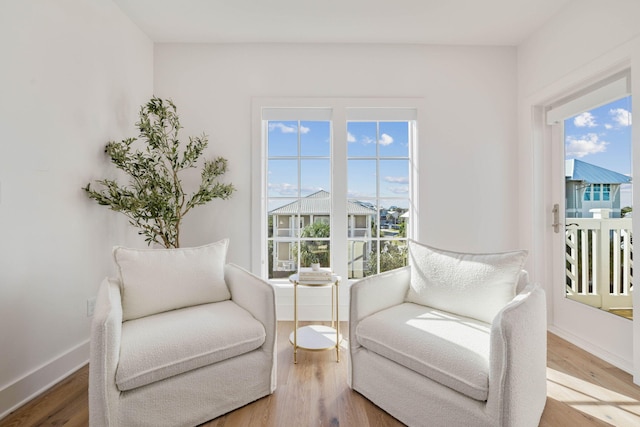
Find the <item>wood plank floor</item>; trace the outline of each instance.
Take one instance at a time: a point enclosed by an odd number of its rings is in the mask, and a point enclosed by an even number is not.
[[[278,386],[274,394],[202,425],[201,427],[256,426],[355,426],[403,426],[399,422],[382,411],[363,397],[349,389],[346,382],[348,352],[342,351],[340,364],[335,362],[335,352],[299,352],[297,365],[293,364],[292,350],[288,340],[293,322],[278,322]],[[548,392],[547,403],[540,423],[540,427],[577,426],[640,426],[640,387],[633,384],[631,376],[552,334],[548,334]],[[88,368],[84,367],[69,378],[0,421],[0,427],[59,426],[75,427],[88,425],[87,387]],[[345,337],[348,332],[344,323],[342,327]]]

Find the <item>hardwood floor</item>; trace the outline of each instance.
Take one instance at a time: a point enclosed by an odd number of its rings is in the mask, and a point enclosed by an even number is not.
[[[346,383],[348,354],[344,345],[340,363],[335,362],[335,351],[318,352],[298,351],[298,365],[293,364],[292,350],[288,340],[293,322],[278,322],[278,386],[274,394],[202,425],[201,427],[256,426],[381,426],[403,426],[399,422],[382,411],[363,397],[349,389]],[[631,376],[552,334],[548,334],[548,392],[547,403],[540,423],[540,427],[577,426],[640,426],[640,388],[632,383]],[[75,427],[88,425],[88,406],[87,398],[88,368],[85,366],[70,377],[0,421],[0,427],[59,426]],[[345,337],[347,333],[345,322],[342,326]]]

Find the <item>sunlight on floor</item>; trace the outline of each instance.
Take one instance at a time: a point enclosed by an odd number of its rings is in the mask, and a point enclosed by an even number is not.
[[[640,425],[640,401],[600,386],[596,384],[582,380],[547,367],[548,388],[547,393],[548,397],[567,404],[573,408],[600,420],[617,425]]]
[[[631,320],[633,319],[633,309],[610,309],[609,312],[613,314],[615,314],[619,316],[624,317]]]

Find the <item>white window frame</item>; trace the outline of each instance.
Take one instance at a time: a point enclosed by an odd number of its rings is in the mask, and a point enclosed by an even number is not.
[[[323,112],[330,113],[332,134],[331,206],[334,211],[346,213],[347,193],[347,121],[362,120],[413,120],[416,124],[413,130],[412,143],[410,147],[410,186],[409,229],[407,235],[409,239],[419,235],[417,218],[419,217],[417,188],[418,130],[422,126],[424,98],[252,98],[252,147],[251,200],[251,271],[260,277],[268,278],[268,263],[266,250],[267,220],[267,198],[265,181],[267,158],[264,129],[265,111],[272,115],[267,119],[308,120],[318,116],[312,113]],[[336,262],[336,260],[347,260],[348,215],[331,215],[331,236],[344,236],[345,244],[331,244],[332,265],[335,273],[347,278],[347,262]],[[279,118],[273,111],[279,109],[284,114]],[[299,115],[305,110],[309,112],[309,116]],[[275,282],[284,281],[280,279],[271,279]]]

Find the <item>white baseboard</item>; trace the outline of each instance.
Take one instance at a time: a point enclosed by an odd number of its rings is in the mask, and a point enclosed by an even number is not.
[[[21,378],[7,385],[0,389],[0,420],[5,417],[18,408],[61,381],[88,363],[89,357],[89,340],[86,340],[60,356],[50,361],[35,369]]]
[[[626,360],[612,353],[605,349],[583,339],[571,333],[551,325],[548,328],[549,331],[558,336],[614,366],[632,375],[633,375],[633,361]]]

